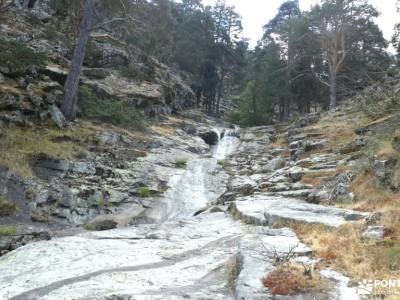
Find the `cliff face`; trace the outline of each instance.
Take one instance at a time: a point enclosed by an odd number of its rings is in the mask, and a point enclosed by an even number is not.
[[[51,1],[17,1],[13,8],[1,16],[2,21],[0,27],[3,44],[7,42],[14,43],[12,48],[8,45],[1,53],[0,74],[1,103],[3,108],[7,108],[8,112],[1,115],[3,121],[22,124],[29,120],[46,119],[52,111],[49,107],[54,104],[59,105],[62,100],[62,89],[67,74],[74,43],[73,34],[68,36],[63,33],[74,29],[72,17],[61,16],[51,7]],[[92,89],[95,95],[111,100],[121,100],[153,117],[178,111],[191,107],[195,104],[194,95],[190,87],[177,72],[153,58],[145,55],[138,50],[119,41],[107,33],[99,33],[94,31],[87,51],[81,83]],[[14,57],[16,61],[9,61],[6,51],[15,51],[21,55]],[[23,55],[32,50],[28,57]]]

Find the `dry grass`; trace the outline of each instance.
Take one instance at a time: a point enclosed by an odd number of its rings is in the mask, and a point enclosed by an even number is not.
[[[149,140],[149,136],[147,132],[142,130],[133,130],[117,126],[110,124],[102,123],[98,124],[89,121],[79,120],[78,124],[73,128],[74,138],[78,139],[80,143],[86,143],[88,139],[90,139],[96,136],[96,134],[102,133],[106,131],[112,132],[116,132],[124,136],[131,138],[135,140],[145,141]]]
[[[377,180],[371,171],[365,170],[359,174],[357,178],[352,182],[351,189],[355,197],[356,202],[344,205],[344,207],[362,211],[379,213],[382,217],[377,223],[385,228],[384,240],[378,241],[364,238],[362,235],[366,227],[363,221],[355,223],[350,223],[342,226],[338,229],[332,229],[316,225],[302,225],[294,224],[292,226],[302,240],[312,248],[318,257],[322,258],[324,263],[337,269],[344,272],[353,279],[357,280],[370,279],[382,279],[399,278],[400,274],[400,194],[381,190]]]
[[[376,153],[376,156],[379,158],[384,158],[388,159],[391,158],[395,158],[399,155],[397,151],[393,149],[392,145],[390,141],[383,141],[385,142],[381,143]]]
[[[375,120],[371,121],[366,124],[365,123],[365,127],[371,127],[375,125],[380,124],[391,119],[394,116],[391,114],[384,116]]]
[[[338,173],[336,172],[330,172],[323,171],[319,172],[315,172],[304,175],[301,180],[302,183],[307,184],[313,185],[315,187],[320,187],[323,183],[324,178],[329,177],[335,176]]]
[[[384,240],[376,240],[367,238],[362,235],[367,226],[364,221],[348,223],[336,229],[316,224],[286,224],[294,229],[301,240],[313,249],[315,256],[321,259],[321,266],[330,267],[344,273],[355,281],[367,279],[395,279],[400,278],[400,193],[382,190],[378,180],[372,171],[366,170],[361,172],[351,184],[351,191],[354,195],[354,203],[341,204],[341,206],[361,211],[373,212],[381,216],[374,224],[384,226]],[[310,130],[318,131],[324,134],[323,138],[328,139],[328,143],[323,149],[319,150],[320,153],[330,150],[338,150],[356,138],[355,129],[368,125],[371,120],[362,113],[358,112],[339,117],[335,114],[325,114],[319,122],[309,127]],[[287,274],[288,270],[279,270],[283,275],[276,272],[265,278],[264,284],[277,290],[279,294],[291,294],[297,291],[298,281],[296,275],[292,278]],[[374,137],[374,144],[370,145],[362,152],[370,157],[375,156],[382,159],[391,158],[400,159],[400,153],[393,148],[392,143],[393,136],[385,137]],[[323,182],[324,178],[336,175],[334,172],[306,174],[300,182],[319,187]],[[347,171],[347,167],[337,167],[338,173]],[[400,163],[396,171],[400,181]],[[383,119],[374,122],[381,122]]]
[[[323,137],[329,141],[325,146],[320,152],[328,150],[335,150],[339,149],[356,138],[355,129],[362,126],[370,121],[363,113],[359,112],[354,113],[348,114],[346,118],[342,120],[337,117],[337,114],[328,113],[323,116],[319,122],[311,126],[312,129],[321,131],[323,133]]]
[[[38,129],[30,129],[28,130],[23,128],[9,127],[4,129],[4,133],[0,140],[0,147],[1,151],[0,158],[0,164],[9,168],[10,170],[23,177],[32,177],[31,163],[35,156],[41,153],[47,154],[48,156],[56,158],[63,158],[67,159],[72,158],[73,154],[81,149],[72,143],[60,143],[54,142],[54,139],[61,136],[65,136],[67,133],[57,129],[46,128]]]
[[[151,126],[151,131],[152,131],[163,136],[167,136],[165,137],[172,136],[175,132],[175,128],[168,126]]]
[[[323,226],[313,225],[298,225],[294,226],[295,231],[306,244],[310,245],[318,257],[322,258],[324,263],[343,272],[355,280],[372,279],[376,279],[399,278],[400,274],[400,248],[394,245],[391,237],[386,237],[384,241],[379,243],[373,240],[362,238],[363,226],[359,223],[345,225],[337,229],[330,229]]]
[[[281,133],[276,135],[274,140],[273,143],[269,144],[268,147],[272,149],[275,148],[286,148],[287,146],[287,141],[285,135],[286,134]]]
[[[354,195],[356,203],[353,207],[359,210],[364,211],[373,211],[379,208],[381,199],[387,194],[381,190],[378,185],[378,181],[370,170],[365,170],[360,173],[352,183],[351,186],[351,190]]]
[[[97,124],[93,122],[85,121],[77,121],[70,129],[59,129],[47,124],[43,126],[34,126],[31,128],[5,127],[0,138],[0,165],[7,167],[16,174],[23,177],[28,178],[33,176],[31,165],[35,157],[40,154],[45,154],[46,156],[58,159],[72,159],[76,157],[86,157],[88,145],[93,145],[102,146],[102,142],[97,137],[104,132],[116,132],[129,139],[136,141],[144,141],[149,139],[149,135],[142,131],[132,130],[126,129],[108,124]]]
[[[307,270],[301,265],[293,263],[286,263],[281,265],[274,271],[268,274],[263,280],[263,285],[269,289],[273,295],[294,295],[299,293],[310,292],[321,292],[328,285],[326,279],[322,278],[317,272],[309,273],[309,270]]]
[[[310,178],[306,177],[305,179],[304,176],[301,180],[301,183],[307,184],[311,185],[316,188],[321,187],[323,182],[322,181],[321,179],[315,178]]]
[[[393,135],[375,136],[366,150],[365,153],[368,157],[375,157],[379,159],[395,159],[400,160],[400,152],[395,150],[393,147],[392,141],[397,138],[398,132],[395,132]]]

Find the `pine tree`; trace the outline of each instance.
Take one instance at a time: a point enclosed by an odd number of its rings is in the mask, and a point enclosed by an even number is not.
[[[69,120],[73,120],[75,117],[77,98],[79,87],[80,76],[83,62],[84,60],[86,49],[92,27],[92,24],[94,12],[94,0],[85,0],[84,7],[83,15],[80,27],[79,36],[74,52],[70,67],[69,72],[64,88],[64,92],[65,94],[61,109],[65,117]]]

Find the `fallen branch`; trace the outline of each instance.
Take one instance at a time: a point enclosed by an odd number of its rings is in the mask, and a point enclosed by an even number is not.
[[[103,34],[91,33],[90,37],[94,39],[101,40],[109,40],[122,46],[126,47],[127,45],[127,44],[108,34]]]

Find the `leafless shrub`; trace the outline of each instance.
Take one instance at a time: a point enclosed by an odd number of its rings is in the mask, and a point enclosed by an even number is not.
[[[282,252],[278,251],[275,247],[268,247],[264,245],[266,244],[262,244],[266,252],[272,254],[272,258],[275,264],[278,265],[287,263],[291,261],[296,255],[295,251],[298,247],[299,245],[298,244],[289,246],[288,251]]]

